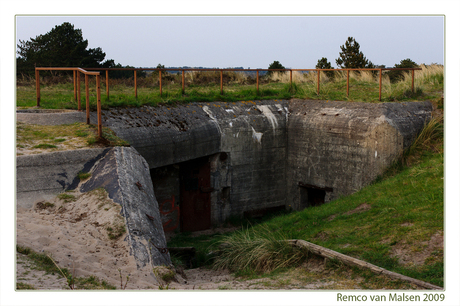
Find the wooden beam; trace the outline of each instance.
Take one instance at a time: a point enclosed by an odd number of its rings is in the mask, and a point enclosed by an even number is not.
[[[345,264],[350,266],[354,266],[371,270],[374,273],[381,275],[385,275],[393,279],[403,280],[421,287],[428,289],[443,290],[441,287],[425,282],[396,273],[371,264],[363,261],[340,253],[320,246],[303,240],[287,240],[290,244],[296,247],[303,248],[314,254],[328,259],[332,259],[337,260]]]

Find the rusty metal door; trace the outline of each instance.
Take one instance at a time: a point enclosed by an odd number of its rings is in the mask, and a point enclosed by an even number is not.
[[[208,156],[183,163],[180,166],[180,179],[181,199],[180,204],[181,208],[181,231],[196,231],[208,229],[211,227],[211,200],[210,193],[212,190],[210,176],[210,165]]]

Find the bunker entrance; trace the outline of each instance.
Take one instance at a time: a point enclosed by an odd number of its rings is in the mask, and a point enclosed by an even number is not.
[[[211,188],[210,161],[210,157],[204,157],[172,165],[166,166],[150,170],[155,196],[158,201],[164,232],[172,232],[177,230],[184,231],[197,231],[211,228],[211,192],[214,190]]]
[[[210,166],[209,157],[200,158],[180,164],[180,189],[181,215],[180,221],[181,231],[197,231],[211,228],[211,193],[214,189],[211,187],[210,172]]]
[[[300,207],[306,208],[307,207],[318,206],[324,204],[326,200],[327,194],[328,193],[333,191],[333,189],[328,187],[321,187],[300,182],[299,181],[300,203]]]

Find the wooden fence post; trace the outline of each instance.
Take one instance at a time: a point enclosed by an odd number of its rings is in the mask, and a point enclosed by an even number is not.
[[[134,79],[135,95],[136,100],[138,96],[137,93],[137,72],[138,71],[134,70]]]
[[[257,88],[257,94],[259,94],[259,70],[257,70],[256,76],[257,82],[256,80]]]
[[[85,85],[86,103],[86,120],[87,124],[90,124],[90,112],[89,95],[89,82],[88,78],[89,78],[87,74],[85,74]]]
[[[37,69],[35,69],[36,86],[36,102],[37,102],[36,106],[39,107],[40,107],[40,85],[39,74],[39,70]]]
[[[349,80],[350,70],[347,70],[347,98],[349,95]]]
[[[319,95],[320,89],[320,71],[318,68],[317,73],[317,95]]]
[[[101,139],[102,137],[102,128],[101,107],[101,103],[100,84],[100,74],[96,75],[97,96],[97,108],[98,126],[98,135]]]
[[[414,75],[415,71],[416,70],[412,69],[412,81],[411,85],[412,93],[414,93]]]
[[[182,94],[185,94],[185,79],[184,70],[182,70]]]
[[[220,94],[223,95],[223,72],[224,71],[220,70]]]
[[[77,84],[76,75],[76,70],[73,70],[73,76],[74,92],[74,101],[77,101],[77,93],[76,82]]]
[[[290,70],[290,88],[292,88],[292,70]]]
[[[379,80],[379,101],[381,101],[381,97],[382,83],[382,70],[380,67]]]
[[[162,72],[163,71],[159,70],[159,83],[160,97],[162,96]]]
[[[78,103],[78,111],[81,111],[81,82],[80,73],[81,72],[77,71],[77,87]]]
[[[109,79],[108,70],[106,70],[106,90],[107,100],[109,100]]]

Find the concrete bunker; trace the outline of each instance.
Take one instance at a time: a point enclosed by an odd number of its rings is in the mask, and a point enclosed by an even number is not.
[[[83,193],[103,186],[108,192],[110,198],[121,205],[127,229],[127,238],[139,269],[154,265],[169,265],[170,261],[164,232],[177,231],[196,231],[219,225],[231,217],[257,217],[280,209],[297,210],[329,202],[340,196],[353,193],[370,183],[388,167],[409,145],[431,116],[431,102],[392,103],[360,103],[302,100],[276,101],[243,101],[236,103],[197,103],[169,108],[165,106],[103,110],[103,125],[111,128],[117,135],[130,142],[131,148],[122,147],[50,153],[32,156],[17,156],[17,206],[25,209],[41,198],[78,186]],[[81,183],[76,175],[83,170],[93,174],[88,181]]]
[[[158,200],[164,231],[196,231],[219,225],[230,217],[258,217],[270,212],[286,209],[300,210],[307,207],[320,205],[343,195],[351,194],[371,182],[401,154],[431,116],[432,105],[428,102],[394,103],[355,103],[335,101],[298,100],[276,101],[245,101],[234,103],[199,103],[171,108],[163,106],[113,110],[104,112],[104,123],[129,142],[146,160],[149,165],[155,196]]]

